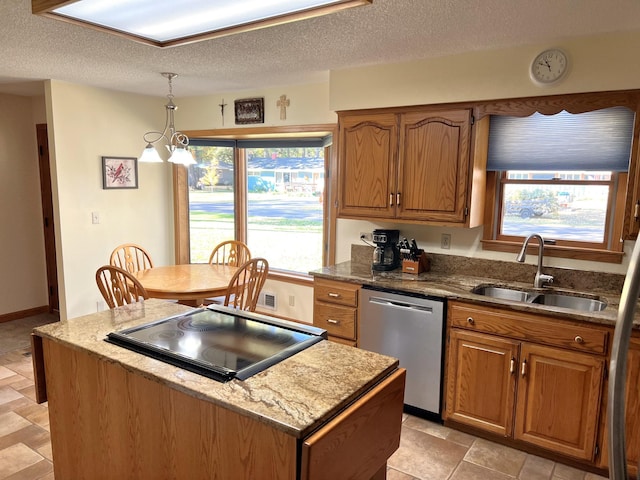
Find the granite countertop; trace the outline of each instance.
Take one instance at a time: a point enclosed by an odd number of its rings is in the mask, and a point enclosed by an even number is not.
[[[486,275],[472,275],[452,269],[448,272],[436,271],[423,272],[418,275],[402,273],[401,269],[387,272],[373,272],[370,264],[350,261],[309,272],[315,277],[349,282],[378,288],[445,298],[451,300],[460,300],[482,305],[508,307],[513,310],[541,314],[548,316],[572,320],[583,321],[611,326],[615,326],[620,298],[617,281],[602,282],[602,290],[596,290],[593,285],[577,285],[583,289],[569,288],[559,286],[551,288],[552,291],[567,291],[573,294],[589,296],[596,296],[607,303],[607,307],[601,312],[584,312],[551,306],[504,300],[471,293],[472,289],[478,285],[487,284],[533,291],[532,281],[527,283],[512,279],[506,280],[500,274],[500,267],[474,269],[479,272],[486,272]],[[636,313],[634,328],[640,328],[640,314]],[[566,284],[571,283],[565,279]],[[547,288],[538,290],[551,290]]]
[[[237,380],[222,383],[104,341],[108,333],[189,311],[192,308],[162,300],[150,299],[143,302],[34,328],[34,333],[112,363],[116,363],[128,370],[197,398],[214,403],[266,423],[298,438],[303,438],[361,395],[389,373],[397,368],[397,359],[324,340],[243,381]]]

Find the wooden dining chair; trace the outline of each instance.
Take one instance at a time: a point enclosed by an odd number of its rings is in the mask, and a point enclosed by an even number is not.
[[[227,240],[215,246],[210,255],[209,264],[227,265],[236,267],[243,264],[251,259],[251,254],[247,245],[240,241],[234,240]],[[204,300],[204,304],[223,304],[225,300],[224,296],[216,297],[207,298]]]
[[[230,280],[225,299],[224,305],[243,310],[251,311],[255,311],[259,295],[267,277],[269,267],[266,259],[257,257],[248,261],[241,265]]]
[[[225,241],[215,246],[210,255],[209,262],[211,264],[217,264],[235,266],[239,266],[251,259],[251,254],[247,245],[240,241],[234,240],[228,240],[230,241]]]
[[[135,303],[143,299],[150,298],[142,285],[132,274],[121,268],[111,265],[106,265],[99,268],[96,273],[96,281],[99,289],[107,304],[110,309],[127,304]]]
[[[130,273],[134,273],[138,271],[148,269],[153,267],[153,263],[149,254],[141,246],[131,243],[126,243],[115,248],[111,254],[110,259],[110,265],[118,267],[123,269]]]

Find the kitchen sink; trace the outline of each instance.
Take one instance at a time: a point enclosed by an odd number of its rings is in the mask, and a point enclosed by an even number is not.
[[[481,285],[474,288],[471,293],[473,293],[494,298],[524,302],[530,302],[535,295],[526,291],[495,286],[485,285]]]
[[[554,293],[544,293],[536,296],[532,301],[533,303],[550,306],[555,306],[575,310],[591,312],[594,311],[601,311],[605,309],[608,303],[597,299]]]
[[[520,302],[557,307],[586,312],[595,312],[604,310],[607,306],[607,302],[597,298],[573,295],[568,293],[530,291],[517,289],[494,285],[479,285],[472,289],[471,293],[499,299]]]

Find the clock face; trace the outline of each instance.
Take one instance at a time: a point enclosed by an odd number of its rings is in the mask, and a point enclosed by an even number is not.
[[[531,78],[537,83],[547,85],[555,82],[562,78],[567,69],[568,63],[565,53],[557,49],[552,49],[540,53],[534,60],[531,66]]]

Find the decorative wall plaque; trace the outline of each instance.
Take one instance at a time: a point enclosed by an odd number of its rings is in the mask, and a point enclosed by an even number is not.
[[[250,98],[246,99],[235,100],[235,124],[247,124],[264,123],[264,98]]]

